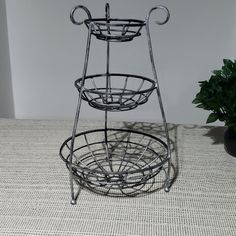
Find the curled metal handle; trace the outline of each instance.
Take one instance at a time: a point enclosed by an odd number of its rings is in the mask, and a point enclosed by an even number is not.
[[[105,14],[106,19],[109,19],[110,17],[110,7],[109,3],[106,3],[105,8],[106,16]]]
[[[84,21],[76,21],[74,17],[75,12],[79,9],[81,9],[85,11],[88,16],[88,19],[91,20],[92,18],[90,11],[84,6],[83,5],[79,5],[75,7],[71,10],[70,15],[70,19],[72,23],[76,25],[80,25],[84,23]]]
[[[169,20],[170,16],[170,12],[169,12],[168,8],[162,5],[158,5],[158,6],[152,8],[149,12],[146,18],[146,22],[149,23],[150,17],[153,11],[156,10],[163,10],[166,14],[166,18],[162,21],[160,21],[156,20],[155,23],[159,24],[157,25],[162,25],[166,24]]]

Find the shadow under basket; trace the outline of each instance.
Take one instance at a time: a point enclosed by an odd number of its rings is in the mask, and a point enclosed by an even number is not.
[[[166,174],[163,165],[168,161],[168,149],[166,144],[161,140],[154,136],[137,131],[118,129],[98,129],[80,133],[75,136],[74,146],[71,160],[72,172],[74,180],[80,185],[92,191],[102,194],[112,196],[131,196],[148,191],[146,183],[163,170],[165,176]],[[72,138],[70,136],[62,145],[60,149],[60,156],[66,164],[67,168],[70,169],[71,142]]]
[[[141,35],[140,31],[145,24],[145,22],[140,20],[132,19],[116,19],[98,18],[90,19],[84,21],[88,29],[91,24],[91,33],[98,39],[107,41],[118,42],[125,42],[133,40],[136,37]]]
[[[80,93],[82,90],[82,99],[88,102],[91,107],[101,110],[114,111],[123,111],[130,110],[135,108],[139,105],[146,103],[153,90],[156,88],[155,82],[148,78],[142,76],[126,74],[111,73],[109,74],[101,74],[86,76],[84,79],[84,86],[82,85],[83,77],[75,81],[75,85]]]

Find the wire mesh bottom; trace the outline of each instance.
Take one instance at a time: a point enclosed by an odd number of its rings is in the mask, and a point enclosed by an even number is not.
[[[90,190],[103,194],[116,196],[120,194],[130,196],[134,195],[147,190],[147,183],[151,183],[153,178],[163,170],[164,165],[168,159],[168,152],[167,145],[161,140],[154,136],[131,130],[115,129],[98,129],[77,134],[75,138],[72,159],[72,173],[77,183]],[[65,162],[68,168],[70,164],[71,136],[62,145],[60,151],[60,156]]]
[[[86,76],[84,82],[85,86],[82,86],[83,77],[75,81],[75,85],[79,91],[83,91],[82,94],[82,99],[88,102],[91,107],[101,110],[114,111],[123,111],[130,110],[135,108],[139,105],[143,104],[147,102],[150,95],[155,88],[155,82],[148,78],[142,76],[127,74],[109,73],[111,74],[101,74]]]
[[[96,36],[97,39],[108,41],[117,42],[125,42],[133,40],[136,37],[141,35],[140,31],[145,24],[144,21],[132,19],[116,19],[96,18],[98,19],[93,19],[85,20],[85,23],[88,28],[91,23],[92,27],[92,34]]]

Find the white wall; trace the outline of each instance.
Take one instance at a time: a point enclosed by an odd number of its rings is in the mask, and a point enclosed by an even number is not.
[[[14,109],[13,98],[12,89],[11,76],[10,65],[9,52],[8,39],[7,24],[6,11],[5,4],[5,0],[0,0],[0,117],[9,118],[13,118],[14,116]]]
[[[16,118],[73,118],[77,99],[77,92],[73,85],[75,79],[81,76],[82,72],[85,48],[86,32],[85,26],[74,26],[69,20],[70,9],[75,5],[82,4],[88,7],[94,17],[104,16],[104,7],[106,2],[110,3],[112,17],[127,17],[144,19],[149,9],[157,4],[165,4],[171,11],[171,20],[164,26],[155,26],[151,28],[152,32],[155,56],[157,60],[157,65],[161,89],[168,122],[179,123],[189,123],[204,124],[208,113],[193,106],[191,102],[199,89],[197,81],[209,79],[212,70],[221,66],[223,58],[235,58],[236,52],[236,46],[235,42],[236,34],[235,20],[236,4],[234,0],[198,0],[159,1],[153,0],[146,1],[140,0],[91,0],[87,1],[69,0],[6,0],[10,51],[15,109]],[[112,69],[117,72],[124,72],[152,76],[147,47],[146,36],[127,44],[114,44],[111,53]],[[149,102],[135,111],[111,114],[112,119],[123,119],[152,121],[161,120],[160,115],[156,110],[158,104],[154,92]],[[105,43],[93,40],[92,44],[90,61],[88,73],[105,72]],[[102,119],[103,113],[92,109],[83,103],[81,117],[85,119]]]

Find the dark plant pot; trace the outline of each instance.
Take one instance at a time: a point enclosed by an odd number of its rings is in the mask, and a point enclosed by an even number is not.
[[[224,134],[224,145],[226,152],[235,157],[236,157],[236,132],[230,128],[227,128]]]

